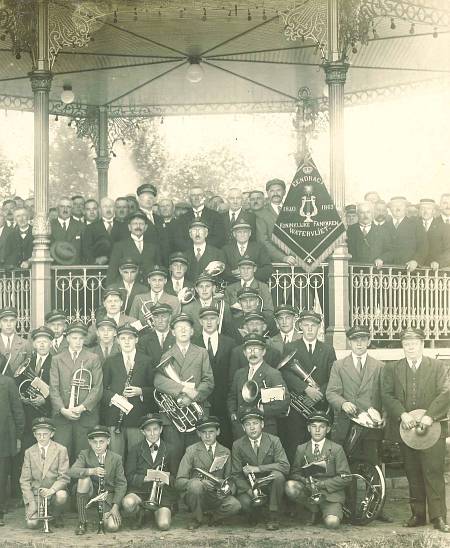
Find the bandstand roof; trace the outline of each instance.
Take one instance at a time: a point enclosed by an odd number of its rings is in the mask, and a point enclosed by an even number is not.
[[[58,49],[52,68],[54,76],[50,95],[52,112],[77,109],[60,104],[60,95],[64,84],[72,84],[78,105],[110,106],[111,115],[174,114],[247,111],[293,111],[299,88],[309,87],[313,97],[323,98],[325,81],[320,48],[316,47],[315,36],[326,41],[326,22],[323,18],[326,0],[302,1],[267,0],[242,2],[186,0],[88,2],[64,0],[50,0],[51,31],[59,33],[51,36]],[[385,96],[416,86],[448,86],[450,79],[450,0],[417,0],[413,2],[397,2],[396,17],[375,17],[367,45],[357,44],[357,52],[349,52],[350,67],[346,85],[347,102],[351,103]],[[12,52],[11,36],[0,29],[0,106],[32,110],[32,95],[28,73],[31,69],[30,56],[24,51],[18,59]],[[316,26],[304,39],[290,40],[286,34],[286,19],[283,15],[296,6],[304,12],[304,18],[317,16]],[[90,38],[82,48],[71,45],[70,25],[79,23],[88,8],[92,11],[88,21]],[[201,58],[204,75],[199,83],[193,84],[185,78],[190,58]],[[365,4],[394,4],[383,0],[365,0]],[[81,4],[85,11],[77,11]]]

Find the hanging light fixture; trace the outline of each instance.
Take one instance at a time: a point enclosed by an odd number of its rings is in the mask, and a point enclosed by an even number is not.
[[[194,58],[189,58],[189,66],[186,73],[186,77],[189,82],[193,84],[199,83],[203,79],[204,71],[202,67],[200,58],[196,58],[192,57]]]
[[[64,84],[63,86],[63,90],[61,93],[61,101],[65,104],[69,104],[73,102],[75,98],[74,92],[72,90],[72,86],[69,84]]]

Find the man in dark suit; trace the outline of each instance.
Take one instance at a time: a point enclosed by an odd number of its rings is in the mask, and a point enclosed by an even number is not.
[[[319,410],[326,410],[328,405],[325,399],[325,395],[332,365],[337,358],[333,347],[318,340],[317,337],[322,319],[320,315],[313,311],[305,310],[299,315],[299,326],[303,334],[302,338],[287,345],[285,349],[285,356],[295,350],[294,358],[298,360],[304,370],[310,375],[316,386],[311,386],[300,378],[287,366],[281,370],[284,379],[290,391],[307,397],[310,404]],[[287,453],[291,463],[294,457],[297,446],[306,441],[308,436],[306,418],[292,408],[286,420],[286,427],[288,431],[287,442]]]
[[[241,437],[243,433],[238,417],[239,410],[246,405],[257,405],[259,399],[264,410],[265,424],[265,431],[277,435],[277,419],[287,413],[290,400],[286,385],[279,371],[273,368],[264,361],[266,342],[264,338],[257,334],[250,333],[244,337],[244,352],[248,362],[246,367],[238,369],[234,375],[227,399],[228,411],[232,422],[233,434],[234,439]],[[264,402],[263,393],[264,389],[278,387],[280,391]],[[250,394],[245,396],[246,391]]]
[[[5,250],[7,237],[11,230],[5,223],[5,216],[0,209],[0,268],[5,268]]]
[[[66,315],[64,311],[57,309],[53,309],[45,315],[45,325],[52,331],[53,335],[52,345],[50,351],[52,355],[56,354],[63,351],[69,346],[65,337],[65,332],[67,323],[66,319]]]
[[[444,362],[423,356],[425,334],[422,330],[415,328],[408,328],[401,333],[401,340],[405,357],[397,362],[389,362],[385,365],[382,376],[382,400],[388,414],[388,419],[391,427],[390,437],[399,443],[403,456],[409,487],[412,515],[405,524],[406,528],[426,525],[426,508],[428,505],[428,515],[435,529],[446,533],[450,533],[450,527],[446,524],[445,469],[446,438],[448,430],[447,419],[450,403],[450,389],[447,371]],[[410,430],[419,426],[426,430],[436,422],[440,423],[440,438],[428,449],[414,449],[405,444],[400,437],[400,429]],[[419,422],[410,412],[417,410],[426,410]]]
[[[204,205],[205,197],[205,193],[201,187],[194,186],[189,189],[189,198],[192,208],[193,209],[182,215],[171,224],[171,234],[173,239],[172,248],[175,251],[184,251],[190,248],[192,243],[189,237],[190,227],[191,223],[195,220],[200,221],[208,227],[207,241],[208,245],[221,249],[225,242],[226,238],[226,234],[222,218],[220,214]]]
[[[249,223],[244,219],[239,218],[233,226],[232,231],[233,238],[224,246],[223,250],[225,258],[226,269],[224,273],[224,278],[231,282],[242,279],[238,266],[244,258],[250,259],[256,264],[256,271],[253,276],[258,280],[264,282],[268,282],[273,270],[270,257],[264,245],[258,242],[250,240],[251,233],[252,229]]]
[[[390,229],[392,239],[390,249],[384,252],[381,258],[385,263],[398,265],[407,268],[408,271],[413,272],[419,265],[423,265],[426,260],[428,254],[426,233],[423,226],[417,218],[407,217],[407,199],[401,196],[391,198],[390,207],[393,219],[393,224]]]
[[[245,434],[233,443],[232,454],[232,476],[237,488],[237,496],[244,512],[248,515],[251,522],[256,521],[258,506],[253,505],[252,499],[253,495],[248,477],[252,475],[257,479],[269,475],[273,478],[269,484],[264,485],[261,489],[268,497],[269,515],[266,522],[266,530],[279,530],[279,514],[281,510],[286,480],[290,466],[283,448],[278,437],[263,431],[265,422],[265,414],[257,408],[244,408],[239,417]]]
[[[140,336],[137,345],[137,349],[146,354],[150,359],[150,361],[154,367],[160,363],[162,355],[172,348],[175,339],[169,328],[171,319],[173,314],[173,309],[169,304],[157,302],[150,309],[153,320],[154,329],[148,330]]]
[[[117,335],[117,324],[113,318],[105,317],[96,321],[97,344],[89,349],[90,351],[99,357],[102,368],[105,361],[108,357],[116,355],[120,352],[120,347],[116,339]]]
[[[16,331],[17,323],[17,309],[10,307],[6,307],[0,310],[0,355],[4,356],[6,361],[0,372],[9,376],[13,376],[17,370],[31,355],[31,346],[29,342],[18,335]]]
[[[35,443],[35,439],[32,429],[33,420],[40,417],[49,417],[51,413],[51,404],[48,391],[50,379],[50,370],[52,358],[50,351],[53,338],[53,333],[48,327],[43,327],[33,330],[30,335],[32,341],[34,351],[31,357],[30,362],[26,370],[16,378],[16,382],[19,388],[21,383],[25,382],[21,389],[21,394],[26,393],[26,388],[30,386],[31,379],[25,380],[30,372],[42,381],[42,392],[37,389],[40,392],[35,394],[32,390],[29,398],[28,395],[23,401],[26,421],[24,435],[22,441],[22,445],[23,451]]]
[[[5,243],[4,256],[4,265],[10,268],[29,268],[33,249],[33,241],[32,228],[29,222],[29,212],[24,208],[17,208],[14,213],[15,226],[9,232]]]
[[[91,428],[87,434],[88,443],[91,448],[80,451],[76,461],[68,472],[69,477],[77,480],[77,506],[79,521],[78,527],[75,531],[75,535],[84,535],[87,531],[86,507],[90,499],[97,495],[99,488],[99,482],[102,477],[106,494],[103,504],[104,511],[103,518],[103,526],[107,532],[117,532],[121,524],[120,506],[126,493],[127,485],[121,456],[109,450],[110,437],[108,429],[98,425]]]
[[[256,241],[256,217],[253,211],[243,210],[243,192],[238,188],[232,188],[228,191],[227,198],[229,207],[228,211],[221,214],[226,235],[226,239],[227,243],[234,243],[235,237],[233,233],[236,223],[244,221],[249,225],[250,232],[249,237],[252,241]]]
[[[99,421],[99,408],[103,389],[102,380],[103,376],[99,358],[83,348],[84,341],[87,335],[87,329],[84,324],[74,322],[67,327],[67,335],[68,349],[53,357],[50,372],[50,397],[56,430],[55,435],[55,441],[67,447],[72,462],[78,453],[87,445],[86,432]],[[72,388],[74,373],[82,368],[86,371],[81,374],[87,386],[78,390]]]
[[[201,476],[196,468],[209,472],[215,459],[222,459],[222,465],[211,473],[219,480],[224,480],[230,476],[231,468],[231,457],[230,450],[216,441],[220,431],[220,424],[218,418],[213,415],[199,419],[196,428],[200,441],[188,447],[181,461],[177,474],[176,487],[184,496],[189,509],[192,514],[192,520],[188,526],[189,530],[196,530],[202,525],[205,512],[213,510],[213,514],[209,521],[209,525],[214,525],[226,518],[238,513],[241,507],[239,501],[229,493],[222,497],[217,491],[217,486],[213,485],[209,479]]]
[[[156,413],[149,413],[142,418],[140,428],[145,439],[136,445],[130,448],[126,461],[126,476],[128,484],[128,493],[123,500],[122,505],[125,515],[136,517],[136,528],[140,528],[143,520],[143,509],[146,503],[151,497],[154,482],[147,479],[147,470],[158,470],[169,473],[168,484],[160,483],[161,495],[160,501],[156,500],[158,507],[154,512],[155,522],[159,530],[165,531],[170,529],[172,513],[171,508],[177,499],[174,487],[177,470],[177,465],[174,461],[171,450],[160,437],[163,429],[161,416]]]
[[[2,441],[0,444],[0,494],[0,526],[4,526],[4,514],[6,510],[6,504],[7,480],[10,467],[10,461],[16,458],[17,453],[21,450],[21,439],[24,431],[25,423],[25,417],[22,404],[19,395],[17,387],[13,379],[7,376],[0,374],[0,438]]]
[[[342,479],[341,475],[350,473],[348,462],[342,446],[325,438],[330,431],[330,419],[326,413],[318,411],[310,416],[308,420],[308,430],[311,436],[311,440],[301,445],[297,448],[294,461],[291,468],[290,478],[286,484],[286,494],[292,501],[304,505],[312,511],[311,525],[315,524],[320,509],[326,529],[335,529],[339,527],[343,517],[343,504],[345,500],[345,486],[351,481],[350,477]],[[311,485],[307,475],[304,470],[304,464],[325,461],[326,465],[324,472],[314,473],[310,476],[320,494],[319,502],[315,504],[310,502],[311,492]]]
[[[124,257],[120,263],[119,268],[119,274],[122,280],[114,282],[108,286],[108,289],[118,289],[122,291],[123,295],[123,312],[128,316],[130,316],[131,307],[135,297],[140,294],[144,293],[148,291],[148,286],[147,286],[137,280],[139,272],[138,263],[134,258]]]
[[[129,448],[142,441],[142,433],[139,427],[141,418],[147,412],[156,410],[153,398],[153,371],[149,358],[143,353],[136,351],[138,336],[137,330],[130,325],[123,325],[117,329],[117,337],[121,352],[106,359],[103,368],[103,392],[102,405],[103,419],[111,434],[111,448],[114,452],[124,456]],[[131,404],[131,408],[127,413],[123,409],[124,404]]]
[[[188,261],[187,277],[193,280],[197,279],[199,275],[203,272],[210,262],[215,261],[225,262],[225,257],[221,249],[215,247],[207,242],[209,230],[208,226],[203,221],[195,220],[189,226],[189,234],[191,242],[190,246],[186,247],[184,252]]]
[[[446,268],[450,266],[450,193],[446,193],[441,196],[440,205],[440,215],[430,221],[427,221],[428,225],[427,231],[428,251],[428,256],[425,264],[431,266],[435,271],[439,268]],[[421,202],[421,210],[425,207]]]
[[[262,301],[262,310],[265,312],[273,313],[274,307],[271,293],[268,284],[255,278],[258,271],[257,264],[254,259],[246,255],[239,259],[238,264],[238,272],[240,280],[227,286],[225,293],[225,298],[230,307],[232,307],[237,303],[240,290],[244,288],[248,289],[249,288],[256,290]]]
[[[199,320],[202,326],[202,331],[201,335],[193,339],[194,344],[207,349],[214,378],[214,389],[210,397],[211,409],[211,413],[219,418],[220,426],[220,433],[219,438],[220,442],[231,449],[232,441],[231,424],[229,418],[227,406],[227,393],[229,374],[230,356],[236,342],[230,337],[223,335],[218,332],[219,320],[219,310],[215,307],[206,307],[200,309]]]
[[[93,265],[104,265],[108,264],[113,244],[128,235],[128,230],[124,224],[114,219],[114,200],[104,197],[100,203],[100,208],[101,218],[93,222],[87,226],[82,236],[82,256],[84,264]]]
[[[183,252],[175,252],[170,255],[169,260],[169,278],[165,289],[167,293],[177,295],[185,287],[193,287],[193,281],[187,278],[186,274],[188,267],[188,260],[186,256]]]
[[[351,256],[351,262],[360,264],[382,266],[383,262],[382,258],[384,254],[390,252],[390,239],[392,232],[381,227],[378,227],[373,224],[373,218],[372,205],[367,202],[357,204],[358,222],[347,227],[347,236],[348,250]]]
[[[274,315],[279,332],[275,335],[269,338],[268,344],[277,349],[281,355],[285,355],[285,348],[290,342],[301,340],[301,335],[296,326],[297,312],[293,306],[286,304],[278,305],[274,310]]]
[[[58,242],[68,242],[73,245],[76,253],[73,263],[76,264],[81,264],[81,241],[82,235],[86,227],[83,222],[76,220],[72,217],[72,211],[73,205],[71,199],[65,197],[61,197],[58,203],[58,218],[50,222],[51,232],[51,244]]]
[[[148,221],[146,216],[142,212],[138,211],[130,215],[128,219],[128,228],[129,232],[128,236],[114,244],[112,251],[108,269],[106,283],[109,285],[121,279],[119,273],[119,266],[125,258],[130,258],[135,261],[138,265],[140,273],[138,277],[138,281],[142,282],[146,273],[150,271],[155,264],[161,263],[161,257],[159,249],[157,245],[145,239],[144,236],[148,226]]]
[[[272,235],[274,226],[281,211],[283,199],[286,192],[286,186],[283,180],[278,179],[274,179],[266,182],[266,190],[268,197],[268,204],[256,212],[257,232],[257,241],[265,245],[272,262],[283,262],[292,265],[296,265],[296,260],[294,256],[286,255],[272,242]]]
[[[214,379],[207,350],[190,343],[194,333],[192,319],[183,313],[172,319],[171,324],[172,333],[175,338],[175,344],[162,356],[161,361],[169,359],[173,369],[178,376],[180,382],[168,377],[165,373],[164,368],[158,368],[155,373],[154,384],[158,392],[175,398],[181,407],[187,407],[194,403],[200,406],[204,414],[208,415],[210,406],[208,399],[214,387]],[[177,463],[181,461],[185,448],[196,441],[195,433],[189,432],[180,432],[166,415],[163,415],[164,425],[163,438],[171,448]]]
[[[162,264],[167,265],[170,252],[169,232],[165,227],[163,218],[152,211],[155,205],[157,193],[157,189],[152,183],[144,183],[137,188],[136,193],[140,211],[146,216],[147,222],[147,229],[144,235],[145,240],[153,244],[158,246]]]

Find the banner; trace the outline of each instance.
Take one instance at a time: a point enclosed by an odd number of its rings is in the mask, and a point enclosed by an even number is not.
[[[312,271],[333,252],[336,247],[344,241],[346,229],[327,189],[311,157],[307,156],[300,164],[273,229],[272,240],[287,255],[291,255],[297,258],[298,265],[308,272]]]

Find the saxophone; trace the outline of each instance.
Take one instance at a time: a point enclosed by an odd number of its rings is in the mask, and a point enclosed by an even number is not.
[[[119,417],[114,431],[116,435],[121,433],[122,424],[124,419],[125,413],[122,409],[121,411],[120,409],[119,416]],[[131,386],[131,382],[134,368],[134,361],[128,373],[124,387],[124,390],[130,386]]]

